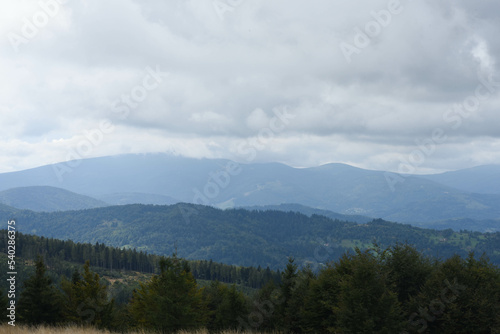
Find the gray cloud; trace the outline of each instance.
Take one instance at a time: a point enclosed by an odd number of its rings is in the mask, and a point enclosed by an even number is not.
[[[393,1],[334,2],[323,0],[312,3],[297,1],[256,1],[224,2],[235,6],[222,13],[213,6],[220,0],[203,2],[188,0],[102,1],[82,0],[62,4],[38,32],[14,48],[11,42],[13,34],[23,37],[23,25],[43,10],[38,3],[5,2],[0,7],[0,29],[0,121],[6,130],[0,134],[0,171],[16,170],[64,160],[106,118],[114,128],[82,157],[135,152],[164,151],[191,156],[222,157],[245,161],[249,157],[241,152],[242,143],[258,145],[253,161],[279,161],[296,166],[311,166],[329,162],[343,162],[366,168],[397,170],[399,161],[418,147],[417,142],[431,138],[434,129],[441,129],[447,138],[418,168],[419,173],[461,168],[486,163],[499,163],[500,123],[500,86],[495,86],[474,112],[449,112],[454,105],[470,101],[481,82],[478,76],[500,82],[497,63],[500,47],[498,38],[500,5],[491,0],[475,4],[466,1],[420,2],[401,0],[397,11],[369,37],[369,45],[356,47],[356,34],[375,22],[374,12],[384,16]],[[261,139],[278,109],[295,115],[282,130],[272,132],[272,138]],[[341,49],[341,42],[357,48],[348,62]],[[156,86],[148,68],[167,73]],[[123,101],[129,95],[129,106]],[[48,4],[57,0],[43,0]]]

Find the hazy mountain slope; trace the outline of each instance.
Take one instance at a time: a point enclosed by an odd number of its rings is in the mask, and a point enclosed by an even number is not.
[[[481,195],[465,193],[434,182],[416,177],[408,177],[392,191],[388,184],[383,172],[363,170],[344,165],[331,164],[315,168],[276,170],[265,165],[250,166],[259,173],[256,175],[266,175],[268,179],[251,177],[246,169],[242,172],[241,180],[255,180],[244,185],[239,185],[239,179],[235,180],[235,187],[227,190],[227,197],[233,198],[233,203],[238,206],[265,205],[287,203],[297,203],[308,206],[325,209],[344,214],[355,214],[381,218],[404,222],[426,222],[445,219],[466,217],[485,219],[500,217],[500,195]],[[243,194],[246,185],[250,190]]]
[[[0,203],[2,203],[16,208],[37,211],[58,211],[75,210],[93,208],[107,206],[108,204],[102,201],[86,196],[77,194],[63,189],[46,186],[33,186],[29,187],[23,187],[6,190],[0,192]]]
[[[500,232],[500,219],[480,219],[460,218],[458,219],[452,219],[444,220],[428,223],[415,223],[412,225],[423,227],[442,230],[451,228],[456,231],[464,230],[484,232]]]
[[[0,215],[8,220],[9,219],[14,218],[13,216],[18,212],[22,211],[18,209],[4,204],[0,203]]]
[[[168,196],[153,194],[137,193],[134,192],[130,193],[124,193],[108,194],[99,196],[98,199],[110,204],[114,205],[137,204],[144,204],[167,205],[174,204],[180,202],[180,201]]]
[[[19,231],[81,242],[97,242],[120,247],[132,247],[161,254],[171,254],[176,246],[180,256],[192,259],[210,259],[227,264],[265,266],[281,268],[286,264],[288,256],[295,256],[299,264],[310,262],[314,265],[336,259],[347,250],[357,246],[367,248],[375,239],[382,245],[408,241],[429,254],[447,257],[455,253],[467,255],[467,239],[479,255],[484,251],[495,261],[500,261],[500,257],[496,252],[500,244],[500,233],[488,235],[477,233],[459,235],[449,231],[437,232],[379,220],[364,224],[333,220],[323,216],[314,215],[310,217],[299,213],[275,211],[220,210],[209,207],[179,204],[171,206],[139,205],[116,206],[76,211],[44,213],[25,211],[16,213],[17,225]],[[0,221],[10,218],[0,214]],[[442,242],[443,237],[450,241]]]
[[[0,174],[0,190],[16,187],[36,185],[47,185],[66,189],[81,194],[97,197],[105,195],[123,193],[135,193],[156,194],[174,197],[184,201],[194,199],[193,187],[202,186],[207,182],[210,173],[218,170],[225,164],[226,160],[192,159],[163,154],[139,154],[137,155],[124,155],[87,159],[74,162],[49,165],[23,171]]]
[[[308,216],[317,215],[321,215],[329,218],[353,222],[360,224],[364,224],[373,220],[373,218],[360,215],[346,215],[327,210],[316,209],[314,208],[298,204],[282,204],[278,205],[271,205],[259,206],[241,207],[244,209],[252,211],[253,210],[267,211],[271,210],[287,212],[298,212]]]
[[[352,214],[376,217],[402,222],[428,222],[460,218],[483,219],[500,219],[500,195],[477,194],[466,192],[417,176],[406,177],[391,190],[384,172],[365,170],[341,164],[330,164],[313,168],[294,168],[278,163],[236,165],[228,160],[193,159],[161,154],[140,155],[128,155],[90,159],[71,163],[77,166],[69,170],[67,164],[59,164],[20,172],[0,174],[0,187],[30,183],[34,185],[44,184],[57,186],[74,192],[98,198],[113,195],[136,193],[153,194],[174,198],[179,201],[213,205],[222,207],[276,205],[287,203],[294,203],[344,214]]]
[[[427,179],[458,189],[469,192],[488,194],[500,194],[500,165],[486,165],[455,171],[447,172],[439,174],[421,176]]]

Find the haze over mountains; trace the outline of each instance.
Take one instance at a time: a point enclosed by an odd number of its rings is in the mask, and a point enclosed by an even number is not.
[[[484,166],[442,174],[421,176],[406,176],[392,187],[385,172],[365,170],[342,164],[330,164],[312,168],[294,168],[278,163],[256,164],[240,164],[227,160],[194,159],[162,154],[126,155],[89,159],[73,162],[50,165],[23,171],[0,174],[0,202],[20,208],[27,208],[39,211],[49,211],[104,206],[102,205],[139,203],[150,204],[172,204],[178,202],[186,202],[216,206],[221,208],[293,204],[344,214],[378,218],[423,226],[455,227],[453,222],[460,222],[460,227],[472,230],[498,230],[500,214],[500,166]],[[31,202],[36,194],[50,202],[52,197],[74,200],[75,207],[57,200],[60,208],[39,202],[31,207],[16,200],[24,198]],[[89,197],[62,196],[61,192],[51,188],[12,189],[32,186],[47,186],[59,188]],[[297,211],[306,212],[306,208],[297,206]]]
[[[426,175],[425,178],[460,190],[471,192],[487,194],[500,194],[500,166],[496,165],[485,165],[451,172],[447,172],[439,174]]]
[[[32,186],[30,187],[23,187],[13,188],[6,190],[0,192],[0,203],[20,209],[26,209],[36,211],[60,211],[86,209],[107,206],[107,203],[88,196],[78,194],[59,188],[47,186]]]

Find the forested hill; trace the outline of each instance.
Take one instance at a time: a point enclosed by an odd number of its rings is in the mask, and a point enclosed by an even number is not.
[[[22,266],[24,261],[33,262],[39,255],[43,256],[45,263],[58,275],[71,276],[76,266],[82,266],[87,260],[92,267],[109,276],[114,276],[118,273],[126,271],[149,274],[158,273],[160,269],[159,262],[165,257],[130,249],[122,249],[98,243],[94,244],[88,243],[76,243],[71,240],[61,240],[36,236],[17,232],[16,237],[16,255],[18,266]],[[187,261],[193,276],[197,279],[227,283],[232,283],[251,288],[260,288],[270,280],[276,283],[280,282],[280,272],[269,270],[271,268],[231,266],[211,261],[197,260]],[[0,268],[4,269],[0,275],[1,280],[0,287],[7,287],[7,260],[2,257]],[[0,254],[8,254],[7,242],[1,242],[0,247]],[[7,240],[7,230],[0,230],[0,234]]]
[[[0,219],[6,221],[11,218],[17,219],[18,231],[63,239],[69,239],[79,242],[104,243],[111,246],[132,248],[162,255],[171,255],[177,246],[179,256],[189,259],[209,260],[242,266],[259,266],[277,269],[285,267],[288,256],[293,256],[300,265],[310,264],[314,267],[318,264],[338,259],[347,249],[370,247],[375,239],[381,246],[391,245],[397,242],[408,242],[427,254],[444,258],[449,257],[455,253],[465,257],[471,249],[478,254],[486,253],[494,263],[500,264],[500,233],[486,234],[471,232],[435,231],[379,220],[364,224],[335,220],[319,215],[308,216],[293,212],[267,211],[250,211],[241,209],[221,210],[210,207],[188,204],[178,204],[170,206],[140,205],[125,205],[75,211],[40,213],[21,210],[10,214],[7,209],[0,210]]]

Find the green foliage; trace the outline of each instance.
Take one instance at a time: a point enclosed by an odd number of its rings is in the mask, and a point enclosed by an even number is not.
[[[339,275],[338,292],[338,302],[332,310],[337,320],[336,327],[330,328],[333,332],[350,333],[397,333],[402,329],[403,321],[400,302],[399,304],[396,293],[392,291],[387,278],[387,274],[380,265],[378,259],[369,251],[361,252],[358,248],[355,255],[347,254],[334,266]]]
[[[414,312],[410,314],[408,330],[413,333],[426,331],[432,333],[500,333],[500,269],[494,266],[484,257],[475,260],[472,253],[465,259],[456,256],[438,264],[426,282],[421,292],[410,301],[410,308]]]
[[[2,310],[6,310],[9,305],[9,301],[7,297],[1,289],[0,291],[0,307]],[[4,316],[0,318],[0,323],[6,322],[9,319]]]
[[[257,292],[252,300],[250,314],[247,316],[239,318],[239,329],[257,329],[267,331],[272,331],[278,327],[279,318],[278,313],[278,309],[282,302],[283,301],[280,294],[280,287],[276,285],[274,281],[271,280]]]
[[[195,329],[206,325],[208,312],[206,304],[202,296],[202,291],[197,288],[196,282],[189,269],[186,261],[179,260],[174,253],[173,257],[160,260],[161,273],[152,277],[151,281],[146,284],[142,284],[140,289],[134,293],[130,306],[130,313],[139,326],[149,329],[158,330],[164,333],[173,332],[182,329]]]
[[[209,313],[209,318],[207,328],[211,330],[237,329],[239,324],[238,319],[244,317],[248,314],[248,303],[245,297],[242,293],[237,291],[235,285],[228,287],[215,280],[209,287],[204,289],[204,297],[208,303]]]
[[[318,215],[307,216],[296,212],[232,210],[220,210],[210,207],[187,204],[178,204],[173,206],[143,205],[128,205],[67,212],[38,213],[23,211],[16,213],[21,230],[79,242],[103,243],[116,247],[137,249],[136,253],[128,253],[123,257],[114,256],[115,249],[108,253],[93,253],[77,246],[59,255],[66,258],[71,251],[83,261],[90,260],[91,264],[116,269],[131,269],[141,265],[140,271],[156,272],[155,265],[146,259],[145,252],[162,255],[172,254],[176,241],[179,246],[178,254],[184,258],[218,262],[240,266],[263,266],[276,270],[285,267],[288,255],[293,255],[299,265],[309,262],[314,267],[339,259],[343,253],[356,247],[365,248],[370,246],[375,238],[383,248],[400,241],[409,242],[426,255],[447,258],[456,254],[465,257],[471,249],[481,255],[485,251],[494,263],[500,264],[500,233],[485,234],[469,232],[456,232],[428,230],[389,222],[378,219],[365,224],[337,220]],[[220,282],[227,281],[219,277]]]
[[[19,264],[19,272],[23,273],[24,287],[20,295],[18,313],[22,322],[30,324],[69,322],[125,332],[134,328],[140,330],[154,330],[167,333],[185,329],[192,330],[205,327],[214,332],[232,329],[266,332],[301,333],[495,333],[500,331],[500,269],[484,256],[477,258],[472,252],[466,257],[455,256],[442,260],[426,256],[411,245],[397,243],[386,248],[376,245],[370,249],[345,253],[338,261],[328,263],[316,273],[310,267],[301,267],[291,257],[276,283],[273,273],[269,269],[215,266],[213,262],[191,264],[175,255],[168,258],[158,258],[159,273],[155,275],[130,280],[118,280],[111,285],[105,284],[98,274],[90,270],[90,261],[82,269],[69,271],[60,284],[63,297],[54,284],[42,258],[37,259],[33,274],[24,279],[24,273],[33,272],[30,262]],[[193,275],[192,268],[196,268],[199,275],[210,276],[217,274],[227,278],[249,280],[252,275],[261,275],[269,280],[251,299],[238,291],[236,285],[214,282],[201,289]],[[38,238],[47,249],[46,254],[60,254],[55,240]],[[93,256],[107,248],[100,243],[86,249]],[[110,292],[120,297],[122,306],[114,312]],[[132,299],[128,303],[128,296],[133,288]],[[54,267],[58,267],[54,257],[47,257],[52,259]],[[20,235],[23,240],[30,241],[29,237]]]
[[[42,257],[40,255],[35,263],[36,269],[35,274],[25,281],[24,280],[23,290],[20,295],[19,301],[18,314],[21,322],[31,325],[48,324],[54,324],[61,321],[62,317],[62,299],[60,293],[52,284],[52,280],[46,276],[46,268]]]
[[[125,270],[146,273],[159,273],[159,262],[162,256],[147,253],[133,249],[122,249],[98,243],[93,244],[87,243],[76,243],[70,240],[60,240],[18,233],[16,235],[17,242],[16,247],[16,256],[28,260],[34,259],[37,254],[44,254],[46,263],[50,266],[51,270],[60,275],[71,276],[74,270],[75,264],[83,264],[88,260],[91,266],[96,270],[100,269],[101,275],[120,277],[120,273]],[[261,268],[233,266],[205,260],[187,261],[195,279],[216,280],[226,283],[233,283],[253,288],[261,288],[270,278],[279,283],[280,274],[267,268]],[[124,302],[127,294],[131,297],[131,292],[122,291],[121,299],[116,302]],[[2,280],[0,286],[7,286],[4,278],[6,269],[0,273]],[[6,244],[0,244],[0,252],[7,252]],[[0,234],[6,235],[6,230],[0,230]],[[24,276],[20,265],[19,275]],[[1,261],[0,266],[6,265],[6,261]]]
[[[109,328],[112,323],[114,300],[108,301],[108,295],[107,286],[101,283],[99,275],[91,271],[89,261],[87,261],[83,267],[84,271],[82,275],[77,271],[74,272],[70,281],[64,279],[61,283],[61,287],[65,294],[65,313],[66,319],[77,324],[82,324],[95,326],[101,328]]]
[[[310,287],[304,299],[304,305],[302,313],[302,331],[306,333],[312,333],[327,332],[328,330],[337,326],[337,317],[333,310],[339,302],[340,287],[339,283],[341,278],[338,271],[330,264],[320,272],[317,277],[310,283]]]
[[[417,295],[429,277],[434,268],[431,260],[427,257],[425,257],[413,247],[407,244],[398,244],[388,247],[381,255],[381,259],[384,271],[387,272],[388,283],[393,285],[397,294],[399,302],[403,304],[407,302],[411,296]]]
[[[276,315],[278,319],[278,327],[283,328],[286,332],[290,332],[298,325],[297,311],[294,307],[293,299],[297,284],[298,270],[297,272],[298,266],[294,263],[294,259],[290,257],[288,260],[288,264],[282,274],[282,282],[280,285],[280,303],[277,309]]]

